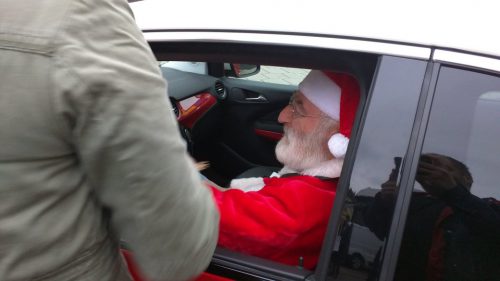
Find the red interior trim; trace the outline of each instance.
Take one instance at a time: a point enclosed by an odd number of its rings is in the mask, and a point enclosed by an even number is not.
[[[255,133],[258,135],[263,137],[274,141],[278,141],[283,137],[283,133],[280,133],[272,131],[265,130],[259,129],[255,129]]]
[[[216,103],[216,98],[209,93],[201,93],[191,97],[177,102],[177,106],[179,110],[179,115],[178,119],[179,123],[188,128],[191,129],[198,120]]]
[[[210,273],[204,272],[196,279],[193,281],[235,281],[232,279],[230,279],[212,274]]]

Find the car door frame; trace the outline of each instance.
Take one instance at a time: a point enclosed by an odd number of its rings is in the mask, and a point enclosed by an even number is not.
[[[216,254],[214,258],[214,262],[219,262],[219,267],[240,272],[247,272],[249,277],[268,278],[275,278],[277,275],[271,274],[277,266],[265,260],[263,265],[258,261],[251,261],[246,264],[237,259],[231,262],[231,258],[223,254]],[[182,48],[186,45],[176,42],[177,44],[171,44],[162,51],[168,50],[172,54],[173,49],[176,49],[177,53],[174,52],[174,57],[179,60],[194,60],[198,61],[202,60],[203,56],[193,56],[193,49],[189,52]],[[319,275],[316,273],[326,271],[325,266],[319,265],[314,274],[310,275],[306,274],[288,275],[288,269],[283,270],[284,280],[322,280],[321,273]],[[331,219],[340,214],[340,209],[345,198],[345,194],[348,187],[347,181],[341,179],[339,184],[336,202],[342,203],[335,205],[332,211]],[[342,172],[341,178],[348,178],[355,158],[354,152],[356,148],[355,144],[349,147],[348,155],[345,161],[345,167]],[[312,68],[320,68],[329,64],[327,63],[304,66]],[[158,48],[165,47],[165,45],[161,46],[161,43],[153,42],[157,44],[152,44],[153,49]],[[324,244],[328,240],[334,240],[336,236],[335,230],[334,235],[328,239],[325,239]],[[336,228],[334,223],[329,225],[329,231]],[[425,48],[422,48],[423,55],[416,57],[425,58]],[[358,113],[357,122],[359,123],[362,113]],[[356,140],[356,133],[353,133],[353,140]],[[380,51],[373,51],[375,54],[380,55]],[[353,131],[360,130],[356,125]],[[211,46],[209,45],[199,46],[204,48]],[[330,51],[338,50],[334,46]],[[273,64],[272,58],[267,64]],[[266,263],[271,265],[266,268]],[[341,52],[346,50],[342,47]],[[230,55],[227,59],[231,59]],[[192,46],[197,44],[190,44]],[[367,84],[371,85],[372,83]]]

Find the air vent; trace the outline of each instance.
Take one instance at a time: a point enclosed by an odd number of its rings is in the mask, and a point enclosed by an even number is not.
[[[224,85],[221,81],[217,81],[215,84],[214,89],[215,87],[215,92],[218,98],[221,99],[221,100],[226,98],[226,89]]]

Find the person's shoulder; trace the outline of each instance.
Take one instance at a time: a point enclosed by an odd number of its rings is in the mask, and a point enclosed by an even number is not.
[[[481,199],[487,203],[487,204],[491,206],[499,209],[500,211],[500,201],[494,198],[490,197],[486,198]]]

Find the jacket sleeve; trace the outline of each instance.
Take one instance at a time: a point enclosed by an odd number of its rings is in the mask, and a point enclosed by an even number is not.
[[[451,207],[457,215],[460,215],[466,226],[473,232],[482,237],[489,237],[493,239],[498,239],[500,236],[500,202],[493,198],[479,198],[467,190],[463,187],[459,185],[444,194],[441,199]]]
[[[279,186],[265,186],[262,190],[245,192],[237,189],[231,189],[226,191],[212,190],[220,211],[221,217],[219,240],[219,245],[234,250],[261,257],[297,265],[298,260],[290,257],[297,257],[309,254],[318,255],[320,249],[335,193],[320,189],[301,181],[291,181]]]
[[[112,211],[112,227],[130,247],[139,266],[148,277],[155,280],[179,280],[191,278],[206,268],[216,246],[219,216],[210,192],[201,182],[199,175],[187,153],[185,144],[180,136],[175,118],[166,94],[166,84],[161,76],[157,62],[134,21],[126,0],[108,0],[104,1],[74,1],[68,13],[68,19],[61,28],[57,42],[61,44],[56,52],[55,96],[54,101],[56,109],[64,119],[63,124],[70,128],[71,135],[69,139],[74,145],[89,183],[104,206]]]

